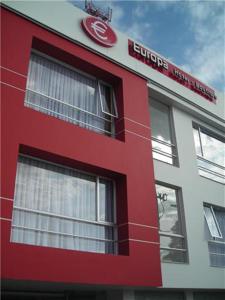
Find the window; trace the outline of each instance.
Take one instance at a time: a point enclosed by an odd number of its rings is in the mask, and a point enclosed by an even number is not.
[[[225,267],[225,209],[223,209],[210,205],[205,204],[204,206],[205,224],[205,229],[206,237],[208,241],[208,247],[210,259],[210,262],[211,266],[220,267]]]
[[[116,238],[114,207],[114,202],[115,190],[113,181],[103,178],[91,175],[72,169],[27,157],[21,155],[18,161],[12,226],[11,241],[13,242],[43,246],[76,250],[103,253],[115,253],[116,249],[115,242]]]
[[[153,158],[163,161],[170,164],[176,164],[176,148],[173,139],[172,131],[171,116],[170,110],[168,106],[164,104],[153,99],[150,99],[150,112],[151,122],[152,138]]]
[[[160,244],[161,254],[161,258],[163,262],[170,262],[183,263],[187,261],[187,256],[186,239],[184,235],[184,225],[181,220],[181,214],[180,201],[179,197],[180,191],[176,189],[157,184],[156,185],[156,189],[158,205],[159,224]]]
[[[220,137],[209,131],[197,125],[194,125],[194,136],[196,152],[197,156],[199,173],[200,175],[221,183],[225,183],[225,139]]]
[[[58,118],[78,125],[96,132],[105,134],[110,136],[114,135],[114,120],[117,115],[117,111],[113,89],[108,85],[100,81],[93,77],[84,74],[49,58],[33,53],[32,52],[30,61],[27,84],[25,101],[25,105],[39,111]]]

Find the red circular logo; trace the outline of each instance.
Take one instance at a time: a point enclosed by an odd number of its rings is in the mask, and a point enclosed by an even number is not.
[[[81,23],[84,30],[89,36],[89,37],[102,46],[106,47],[110,47],[114,46],[117,41],[117,37],[115,33],[109,25],[103,21],[97,18],[93,17],[88,17],[85,19],[83,19]]]

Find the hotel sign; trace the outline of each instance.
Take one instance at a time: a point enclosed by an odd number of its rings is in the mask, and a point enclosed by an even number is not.
[[[128,40],[128,47],[129,55],[144,63],[150,67],[154,69],[171,78],[189,89],[205,98],[210,101],[216,103],[216,96],[214,90],[208,87],[204,84],[190,75],[178,68],[150,50],[145,48],[134,41]]]

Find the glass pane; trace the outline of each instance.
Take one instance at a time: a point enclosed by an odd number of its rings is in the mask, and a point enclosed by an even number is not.
[[[110,222],[114,222],[113,215],[114,217],[114,201],[113,196],[114,198],[113,188],[113,184],[111,181],[103,179],[100,179],[99,184],[99,207],[99,217],[101,221]]]
[[[78,218],[90,220],[96,220],[96,181],[95,177],[75,171],[76,170],[69,169],[24,157],[19,158],[17,174],[15,200],[15,205],[32,209]]]
[[[199,137],[199,133],[198,129],[195,129],[194,127],[193,131],[194,135],[194,139],[196,151],[197,155],[202,156],[201,146]]]
[[[184,243],[184,239],[182,238],[175,237],[163,236],[161,234],[160,239],[160,247],[162,248],[164,247],[171,248],[184,249],[185,247]]]
[[[170,146],[164,145],[159,142],[152,140],[153,156],[154,159],[157,159],[166,162],[170,164],[173,164],[172,151],[172,146]],[[172,157],[169,157],[170,155]],[[164,152],[162,153],[159,152]],[[165,155],[163,154],[164,153],[165,153]],[[169,156],[167,156],[168,154]]]
[[[116,116],[116,111],[114,105],[114,103],[112,97],[112,92],[110,87],[105,85],[101,83],[100,84],[100,89],[102,104],[102,108],[103,112],[110,114],[114,116]]]
[[[85,251],[105,253],[113,253],[115,248],[114,239],[114,227],[110,226],[104,226],[97,224],[97,205],[96,192],[97,185],[95,176],[84,174],[75,170],[62,167],[26,157],[20,157],[18,162],[16,182],[16,187],[13,214],[11,241],[19,243]],[[101,185],[101,203],[106,203],[103,199],[109,201],[104,205],[102,204],[105,221],[113,217],[113,211],[110,206],[113,202],[113,186],[110,180],[102,180]]]
[[[111,117],[103,113],[101,109],[98,84],[96,79],[91,78],[51,60],[32,53],[30,62],[25,100],[25,105],[41,112],[94,131],[111,136],[113,127],[112,124],[113,121]],[[108,96],[108,88],[102,92],[102,97],[112,111],[112,108],[111,97]]]
[[[186,252],[177,250],[168,250],[162,249],[160,250],[161,256],[161,260],[164,262],[170,262],[175,263],[173,262],[182,263],[186,262],[187,258]]]
[[[213,238],[214,237],[219,237],[221,236],[218,226],[214,217],[212,209],[210,207],[204,206],[204,210],[205,216],[210,232]]]
[[[151,122],[152,136],[162,141],[164,141],[168,143],[172,143],[171,132],[170,116],[169,111],[169,107],[159,102],[152,99],[150,99],[150,112]]]
[[[164,232],[181,234],[180,233],[182,232],[178,212],[176,190],[163,186],[157,184],[156,187],[158,206],[159,219],[160,231]],[[163,196],[164,194],[164,199],[159,199]]]
[[[210,161],[211,161],[221,166],[225,167],[225,142],[220,141],[220,140],[215,138],[207,133],[201,131],[201,138],[203,150],[203,157]]]

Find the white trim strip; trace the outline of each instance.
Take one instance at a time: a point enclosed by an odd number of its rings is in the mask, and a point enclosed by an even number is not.
[[[151,141],[151,138],[148,138],[138,134],[134,132],[130,131],[126,129],[124,130],[119,131],[121,132],[116,133],[116,137],[117,136],[123,132],[125,132],[130,133],[139,137],[146,140]]]
[[[7,221],[11,222],[12,220],[13,219],[3,218],[5,217],[0,217],[0,220]]]
[[[0,69],[1,68],[5,70],[9,71],[18,75],[22,77],[27,78],[27,76],[25,75],[12,70],[12,69],[7,68],[0,65]]]
[[[131,225],[143,227],[154,229],[158,230],[159,228],[154,226],[142,224],[130,222],[126,223],[125,223],[118,225],[118,227],[122,227],[127,225]]]
[[[160,243],[158,242],[147,241],[145,240],[132,239],[128,238],[130,239],[118,240],[118,243],[121,243],[129,241],[139,242],[144,243],[153,244],[160,245]]]
[[[5,85],[16,89],[25,93],[25,90],[19,88],[13,85],[11,85],[2,81],[0,81],[0,83],[4,84]]]
[[[145,128],[150,130],[152,128],[141,123],[127,117],[122,117],[118,120],[116,121],[119,122],[124,119],[139,125]]]
[[[14,199],[9,198],[1,196],[0,195],[0,199],[7,200],[8,201],[12,201],[13,203]]]

